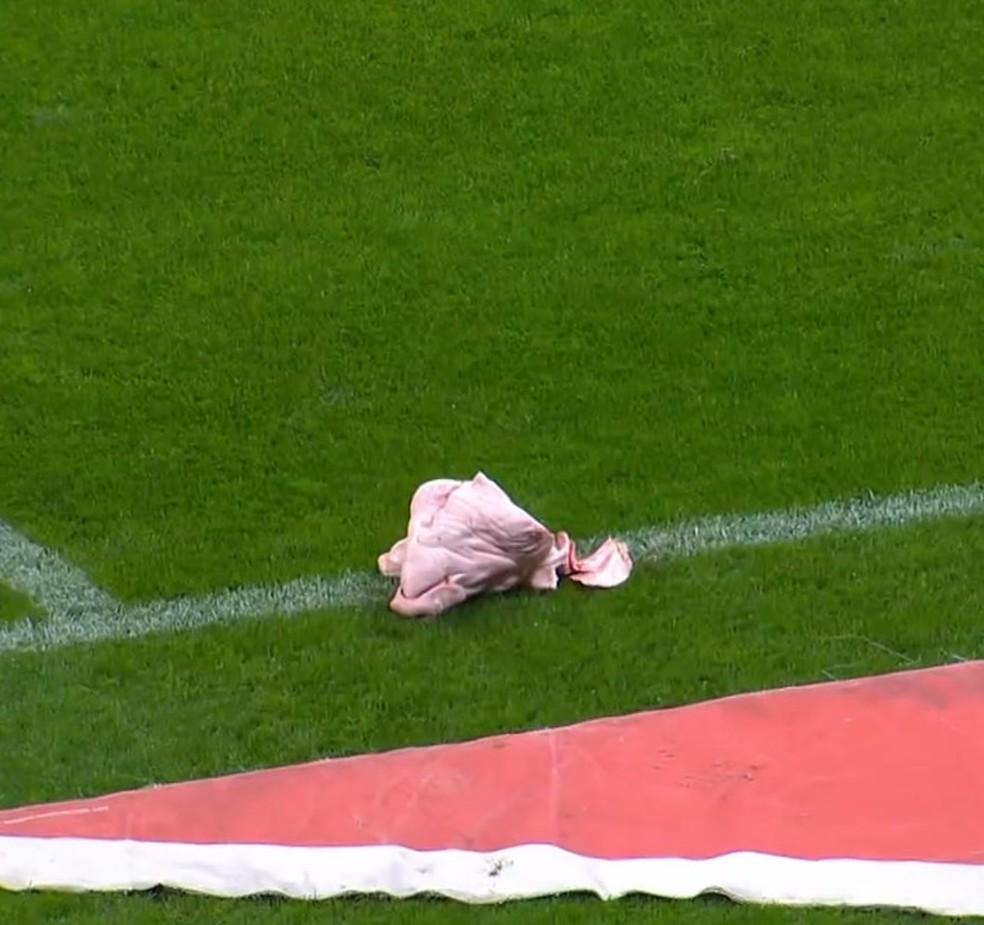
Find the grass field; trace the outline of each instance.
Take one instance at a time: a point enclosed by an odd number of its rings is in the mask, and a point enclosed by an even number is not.
[[[370,567],[404,528],[408,496],[422,479],[486,471],[538,516],[581,537],[730,511],[754,511],[984,479],[984,130],[981,117],[984,10],[978,2],[722,2],[366,2],[106,0],[94,6],[39,0],[0,8],[0,518],[60,552],[126,602]],[[36,653],[0,654],[0,807],[342,754],[536,727],[769,686],[984,656],[984,520],[974,519],[644,564],[622,590],[485,600],[433,625],[407,625],[377,605]],[[902,914],[747,908],[720,901],[558,899],[476,910],[439,901],[230,902],[178,895],[84,896],[1,894],[0,921],[22,923],[457,922],[899,922]],[[22,596],[0,586],[0,622],[38,613]]]

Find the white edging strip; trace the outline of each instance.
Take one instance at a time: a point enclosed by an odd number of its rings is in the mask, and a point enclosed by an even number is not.
[[[751,852],[738,852],[704,860],[661,858],[607,860],[579,855],[551,845],[521,845],[490,853],[456,850],[420,851],[389,845],[354,847],[306,847],[248,844],[194,844],[66,838],[0,837],[0,887],[8,890],[119,891],[165,887],[227,897],[272,893],[309,901],[350,894],[385,894],[396,897],[435,894],[468,903],[490,903],[586,891],[608,900],[635,893],[682,899],[717,892],[738,901],[768,904],[909,908],[945,916],[984,914],[984,865],[911,861],[838,859],[808,860]]]
[[[193,629],[217,623],[275,615],[291,615],[325,609],[381,603],[393,586],[379,575],[355,572],[335,577],[304,578],[282,584],[244,588],[195,597],[186,597],[125,606],[91,583],[83,572],[49,549],[33,542],[0,520],[0,580],[25,593],[46,610],[47,620],[25,619],[0,627],[0,652],[37,651],[102,640],[144,636],[151,633]],[[621,534],[637,559],[687,557],[726,548],[796,541],[824,535],[906,526],[921,521],[984,514],[984,484],[971,484],[822,504],[816,507],[754,514],[717,515],[664,528],[653,527]]]

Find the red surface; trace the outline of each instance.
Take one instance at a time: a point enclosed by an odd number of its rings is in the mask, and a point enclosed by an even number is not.
[[[583,855],[610,858],[666,856],[704,858],[742,849],[810,859],[839,857],[984,863],[984,661],[927,670],[747,695],[685,707],[589,722],[557,730],[503,736],[472,742],[341,759],[124,793],[104,798],[0,812],[0,835],[93,837],[210,843],[248,842],[338,846],[396,844],[419,849],[456,848],[487,851],[528,843],[550,843]]]

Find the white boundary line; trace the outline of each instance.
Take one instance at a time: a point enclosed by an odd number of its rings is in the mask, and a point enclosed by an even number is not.
[[[113,639],[138,637],[157,632],[191,630],[211,624],[383,602],[393,585],[378,575],[354,571],[334,577],[309,577],[280,584],[249,587],[197,596],[125,606],[91,583],[85,574],[48,548],[33,542],[0,520],[0,581],[28,595],[47,612],[47,620],[26,619],[0,626],[0,652],[37,651]],[[976,483],[824,503],[816,507],[762,513],[717,515],[668,527],[652,527],[621,534],[637,560],[682,558],[733,547],[756,546],[795,541],[837,533],[849,533],[904,526],[928,520],[984,514],[984,485]]]

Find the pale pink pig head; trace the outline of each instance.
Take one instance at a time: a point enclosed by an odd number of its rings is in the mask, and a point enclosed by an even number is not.
[[[567,575],[582,584],[608,588],[626,580],[632,568],[626,544],[610,539],[586,560],[578,560],[573,544],[565,532],[554,533],[522,509],[493,481],[480,472],[471,480],[436,479],[422,484],[411,498],[408,534],[378,559],[379,570],[400,583],[390,605],[394,611],[408,617],[435,616],[475,595],[526,587],[537,590],[554,590],[560,576]]]

